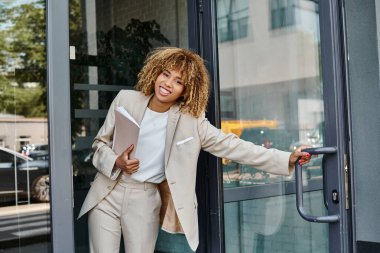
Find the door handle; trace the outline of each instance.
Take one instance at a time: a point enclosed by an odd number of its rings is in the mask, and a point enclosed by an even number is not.
[[[339,215],[319,216],[314,216],[306,213],[303,206],[303,198],[302,171],[302,167],[299,163],[299,157],[295,164],[296,197],[296,203],[297,209],[301,217],[307,221],[311,222],[324,223],[331,223],[339,221],[340,218]],[[336,147],[321,147],[319,148],[310,148],[302,150],[303,152],[307,152],[312,155],[321,154],[327,155],[334,154],[338,151]]]

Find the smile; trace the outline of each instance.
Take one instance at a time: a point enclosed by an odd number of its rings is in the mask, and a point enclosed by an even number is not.
[[[159,90],[160,94],[164,96],[170,95],[172,93],[170,91],[166,89],[161,86],[160,85]]]

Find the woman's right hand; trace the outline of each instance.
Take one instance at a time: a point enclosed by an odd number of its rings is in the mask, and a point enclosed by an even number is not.
[[[133,143],[132,145],[125,150],[121,155],[119,155],[115,162],[115,167],[118,168],[119,168],[124,171],[128,174],[132,174],[138,171],[139,169],[139,160],[137,159],[129,159],[129,154],[133,151],[134,147]]]

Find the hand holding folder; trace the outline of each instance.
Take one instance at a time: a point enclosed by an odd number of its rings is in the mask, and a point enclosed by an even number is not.
[[[115,109],[115,128],[113,138],[113,144],[112,148],[114,152],[118,155],[122,154],[125,150],[133,144],[134,148],[129,155],[129,159],[133,159],[135,156],[135,152],[140,129],[139,125],[131,115],[121,106],[120,106]]]

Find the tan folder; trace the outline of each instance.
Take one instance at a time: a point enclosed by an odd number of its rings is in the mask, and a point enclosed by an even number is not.
[[[135,120],[124,108],[120,106],[115,109],[115,127],[113,139],[113,144],[112,148],[115,153],[119,155],[123,152],[129,147],[133,144],[135,149],[130,153],[129,158],[132,159],[135,157],[135,153],[137,146],[137,142],[140,128],[138,123]]]

